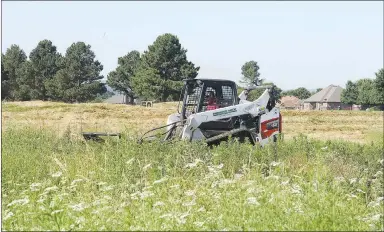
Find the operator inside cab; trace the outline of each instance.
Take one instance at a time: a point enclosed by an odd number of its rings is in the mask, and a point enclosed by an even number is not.
[[[208,111],[209,110],[214,110],[219,108],[219,106],[217,104],[217,100],[213,91],[209,91],[208,101],[206,110]]]

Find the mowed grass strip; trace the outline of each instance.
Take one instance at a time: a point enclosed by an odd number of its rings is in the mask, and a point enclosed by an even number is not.
[[[178,102],[160,103],[155,103],[153,108],[147,108],[140,106],[133,106],[117,104],[90,103],[78,104],[70,104],[50,102],[34,101],[30,102],[16,102],[2,103],[2,131],[6,130],[10,127],[17,127],[22,128],[26,126],[33,126],[37,128],[48,128],[53,129],[59,134],[65,133],[69,130],[74,136],[78,135],[83,131],[128,132],[139,135],[145,131],[155,127],[165,125],[167,116],[177,111]],[[339,139],[362,143],[369,143],[372,141],[383,140],[383,120],[384,116],[383,112],[347,111],[314,111],[282,110],[283,120],[283,130],[286,139],[290,139],[301,134],[305,134],[311,138],[326,140],[331,139],[339,140]]]

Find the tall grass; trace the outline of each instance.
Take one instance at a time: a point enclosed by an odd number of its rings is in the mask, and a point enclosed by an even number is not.
[[[2,135],[2,214],[3,230],[383,230],[384,183],[383,178],[384,158],[381,142],[364,145],[340,141],[319,141],[300,136],[277,145],[260,148],[234,142],[226,143],[211,149],[199,143],[178,142],[171,144],[152,143],[139,145],[133,140],[124,138],[120,140],[109,139],[103,144],[82,141],[69,136],[59,137],[53,130],[28,128],[17,129],[8,128]]]

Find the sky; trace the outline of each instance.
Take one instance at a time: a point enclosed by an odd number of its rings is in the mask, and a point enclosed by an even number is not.
[[[74,42],[82,41],[89,44],[104,67],[102,73],[106,78],[108,73],[117,67],[117,59],[133,50],[143,51],[155,41],[156,37],[164,33],[172,33],[178,37],[182,46],[188,50],[187,58],[200,68],[198,78],[217,78],[239,81],[241,77],[241,66],[246,62],[252,60],[258,62],[260,69],[260,77],[273,82],[284,90],[302,87],[310,89],[323,88],[331,84],[343,87],[348,80],[354,81],[363,78],[374,78],[374,73],[383,67],[383,1],[304,2],[288,2],[282,1],[268,2],[248,1],[244,2],[234,1],[163,2],[143,1],[139,2],[127,1],[84,2],[62,1],[20,2],[2,1],[2,53],[13,44],[19,45],[28,55],[42,39],[50,39],[61,54],[65,54],[66,49]]]

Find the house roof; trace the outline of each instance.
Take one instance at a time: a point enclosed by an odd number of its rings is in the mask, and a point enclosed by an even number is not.
[[[323,89],[317,93],[313,95],[307,99],[304,100],[304,102],[341,102],[341,96],[342,88],[339,86],[333,85],[329,85],[329,86]]]
[[[280,105],[284,107],[295,107],[300,106],[300,99],[294,96],[285,96],[280,99],[281,104]]]

